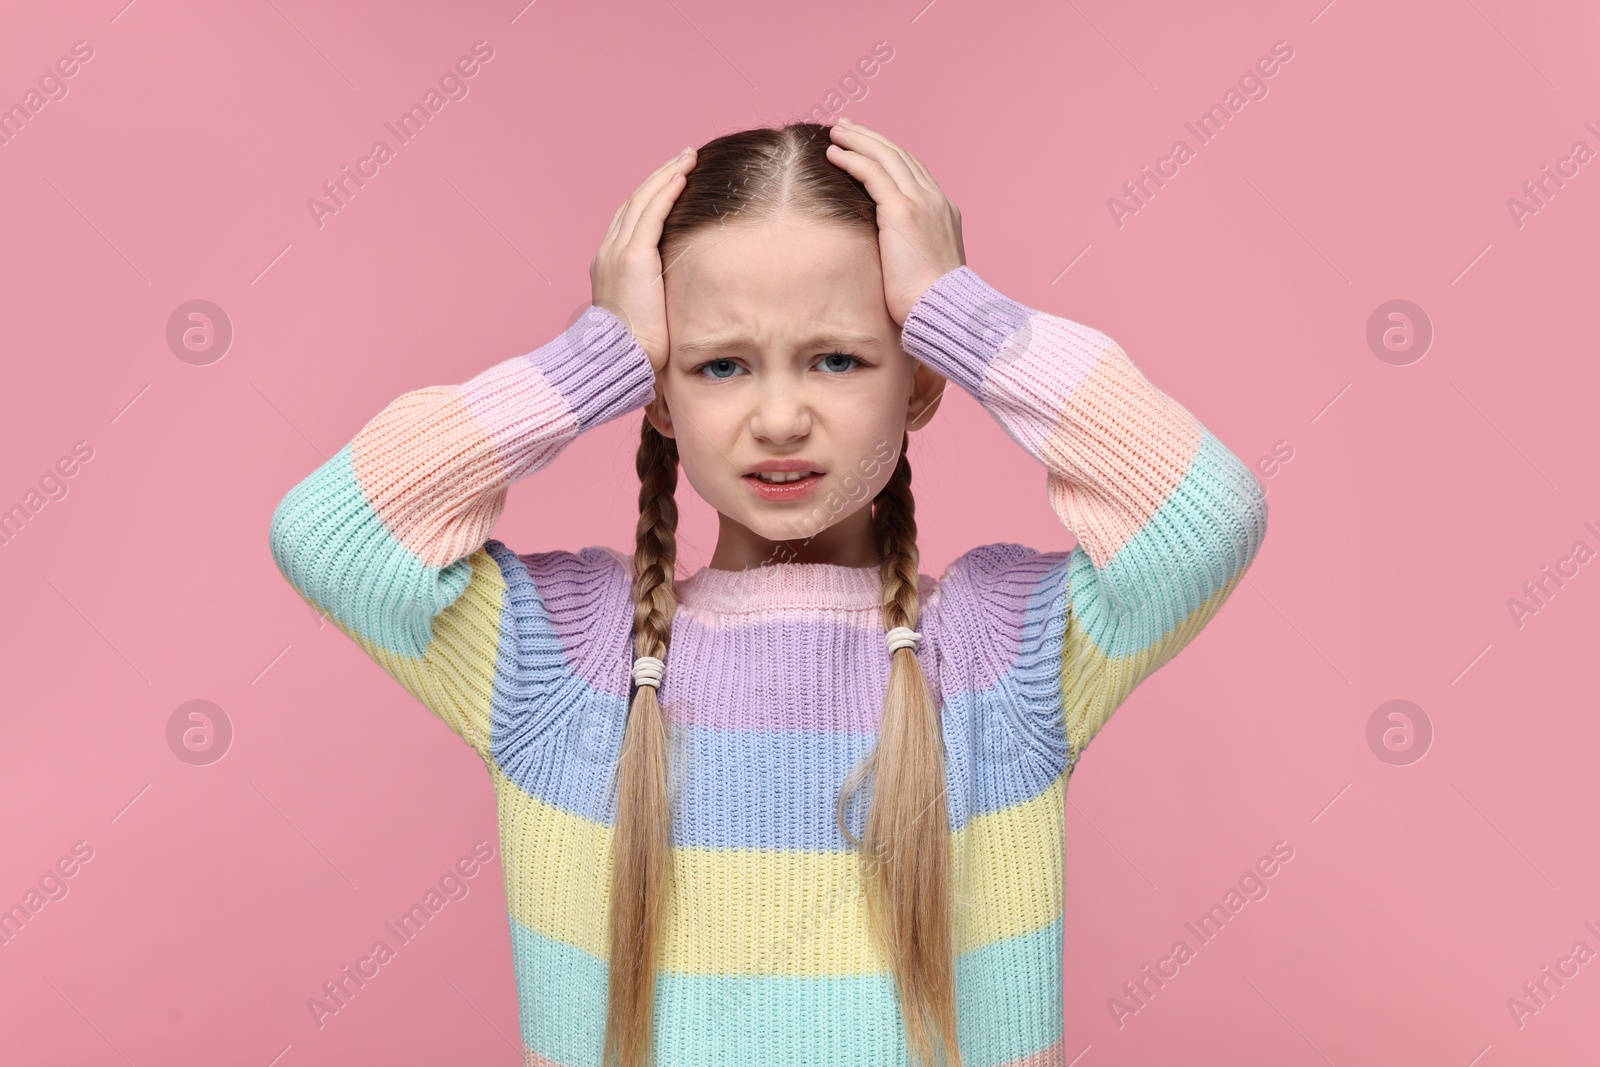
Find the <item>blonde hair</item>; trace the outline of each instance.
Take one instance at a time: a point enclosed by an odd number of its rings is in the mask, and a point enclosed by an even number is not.
[[[918,1063],[962,1065],[957,1038],[950,840],[940,714],[914,648],[893,652],[876,748],[843,782],[834,813],[842,834],[861,851],[869,926],[891,967],[908,1044]],[[610,979],[603,1065],[646,1067],[652,1060],[657,960],[665,919],[671,820],[664,723],[655,687],[639,686],[631,703],[620,756],[609,919]],[[724,135],[704,145],[664,226],[661,253],[701,226],[721,224],[734,215],[788,210],[876,232],[875,204],[862,185],[826,159],[827,126],[798,122],[779,129],[760,128]],[[659,657],[668,663],[675,600],[677,448],[645,418],[636,460],[640,489],[634,567],[635,655]],[[917,627],[921,609],[915,516],[906,434],[891,478],[870,505],[881,574],[883,627]],[[843,816],[847,800],[870,775],[875,782],[862,838],[851,832]]]

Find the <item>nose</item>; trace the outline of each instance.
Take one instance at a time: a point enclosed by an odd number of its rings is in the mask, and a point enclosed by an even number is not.
[[[803,439],[809,434],[812,424],[812,411],[811,402],[802,385],[790,378],[776,377],[768,381],[761,390],[751,421],[752,433],[759,439],[771,444],[780,445]]]

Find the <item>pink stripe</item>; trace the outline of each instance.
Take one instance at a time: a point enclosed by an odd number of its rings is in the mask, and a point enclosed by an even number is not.
[[[1002,1067],[1061,1067],[1064,1062],[1063,1039],[1043,1050],[1016,1060],[1011,1061]]]
[[[512,481],[540,466],[546,458],[578,433],[578,419],[566,399],[527,358],[506,360],[481,372],[462,386],[462,399],[470,413],[494,443]],[[540,448],[528,448],[528,444],[534,440],[545,442]]]
[[[364,427],[352,443],[352,464],[358,486],[391,535],[428,566],[443,566],[477,549],[489,535],[505,504],[504,486],[543,464],[578,433],[578,419],[569,404],[525,357],[502,361],[460,385],[417,389],[395,400]]]
[[[1037,422],[1031,417],[1031,410],[1021,410],[1004,401],[1004,397],[1028,397],[1029,409],[1057,412],[1065,410],[1079,390],[1104,360],[1114,343],[1106,334],[1060,318],[1035,312],[1025,327],[1014,334],[992,359],[985,372],[982,390],[984,403],[1014,438],[1037,457],[1054,424]]]

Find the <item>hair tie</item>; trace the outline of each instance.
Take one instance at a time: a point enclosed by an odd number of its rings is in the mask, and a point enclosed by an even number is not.
[[[901,648],[909,648],[916,649],[922,638],[923,634],[904,626],[896,626],[887,631],[886,638],[889,651],[891,655]]]
[[[665,667],[663,660],[652,656],[642,656],[635,659],[632,669],[632,678],[635,684],[641,687],[658,687]]]

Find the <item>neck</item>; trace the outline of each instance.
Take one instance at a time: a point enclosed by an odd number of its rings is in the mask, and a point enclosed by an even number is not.
[[[719,513],[719,532],[717,544],[708,566],[720,570],[743,570],[779,562],[823,563],[846,567],[875,567],[881,562],[874,543],[872,512],[869,504],[811,537],[782,540],[770,540],[760,536],[739,522]]]

